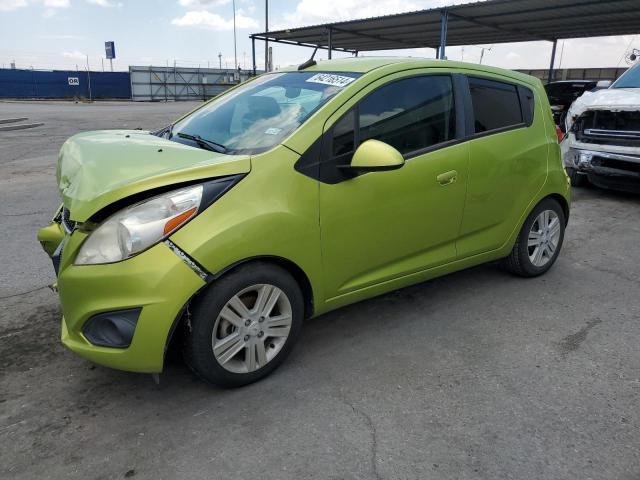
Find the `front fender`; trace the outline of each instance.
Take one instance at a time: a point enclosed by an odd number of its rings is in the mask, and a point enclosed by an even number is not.
[[[321,286],[322,270],[320,247],[320,231],[318,209],[318,186],[316,181],[296,172],[292,166],[300,156],[285,147],[279,147],[270,152],[252,158],[253,171],[204,211],[172,236],[171,240],[211,273],[215,275],[238,263],[257,257],[275,257],[284,259],[294,264],[305,273],[310,282],[315,305],[321,306],[324,298]]]

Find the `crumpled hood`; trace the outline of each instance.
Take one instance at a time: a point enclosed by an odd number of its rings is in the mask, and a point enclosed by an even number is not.
[[[148,132],[136,130],[106,130],[78,134],[67,140],[60,151],[57,169],[57,179],[64,206],[69,209],[72,220],[82,222],[103,208],[116,201],[138,193],[168,185],[235,174],[248,173],[250,169],[250,156],[226,155],[192,147],[152,135]]]
[[[574,101],[569,110],[568,118],[573,118],[580,115],[588,110],[609,110],[613,111],[622,110],[640,110],[640,88],[610,88],[590,92],[586,92],[580,97]]]

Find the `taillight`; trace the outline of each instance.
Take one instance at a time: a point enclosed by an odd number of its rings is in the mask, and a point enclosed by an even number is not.
[[[564,136],[564,134],[560,126],[556,125],[556,130],[558,143],[559,143],[563,140]]]

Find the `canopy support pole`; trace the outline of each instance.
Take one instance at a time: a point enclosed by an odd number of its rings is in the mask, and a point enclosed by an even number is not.
[[[269,72],[269,57],[268,40],[265,39],[264,43],[265,45],[265,72]],[[269,32],[268,23],[269,11],[268,0],[265,0],[265,32]]]
[[[553,81],[554,67],[556,54],[557,44],[557,39],[554,39],[553,42],[550,65],[548,73],[547,85]]]
[[[436,58],[442,59],[446,59],[446,42],[448,23],[448,15],[449,15],[447,10],[441,10],[441,22],[440,43],[440,47],[439,54]]]
[[[328,59],[332,59],[332,28],[330,27],[328,27]]]
[[[250,37],[251,38],[252,46],[252,64],[253,76],[257,75],[256,74],[256,55],[255,42],[255,38],[252,34]]]

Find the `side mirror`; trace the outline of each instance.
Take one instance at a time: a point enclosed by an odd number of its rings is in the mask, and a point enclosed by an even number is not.
[[[596,87],[598,89],[605,89],[610,87],[612,83],[610,80],[601,80],[597,82]]]
[[[393,147],[381,141],[371,139],[362,143],[356,150],[348,168],[362,172],[383,171],[399,169],[403,166],[405,162],[401,153]]]

